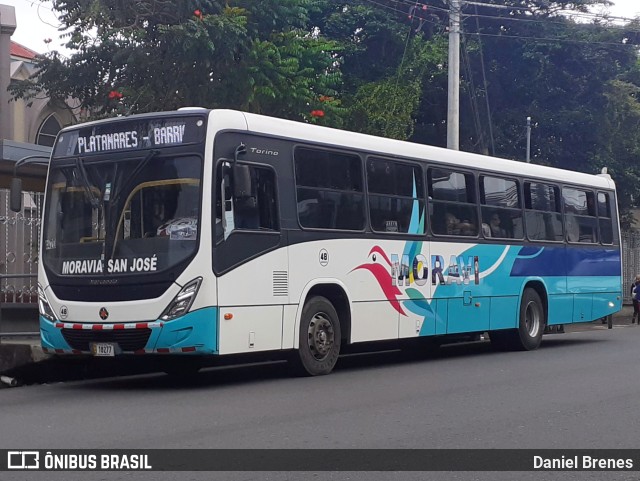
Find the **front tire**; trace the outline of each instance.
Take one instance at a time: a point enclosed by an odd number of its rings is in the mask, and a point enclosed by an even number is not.
[[[299,337],[299,347],[292,361],[295,373],[303,375],[312,376],[329,374],[333,369],[338,359],[341,345],[341,332],[339,320],[336,310],[329,300],[321,296],[314,296],[304,304],[300,322]]]

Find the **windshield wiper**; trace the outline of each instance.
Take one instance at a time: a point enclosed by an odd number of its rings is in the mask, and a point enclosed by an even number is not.
[[[118,207],[118,201],[124,193],[127,193],[139,174],[143,170],[150,160],[157,156],[160,152],[159,150],[150,150],[147,154],[133,170],[129,175],[124,184],[120,187],[118,182],[114,177],[114,183],[117,188],[109,202],[107,213],[107,222],[109,234],[105,243],[105,252],[110,260],[115,254],[117,242],[116,235],[119,223],[119,217],[116,211]]]
[[[150,150],[146,156],[145,156],[131,173],[128,178],[126,182],[123,186],[119,187],[117,191],[114,195],[111,201],[111,205],[117,205],[116,201],[119,199],[123,192],[127,192],[129,188],[133,183],[140,172],[145,168],[146,164],[161,152],[158,150]]]
[[[99,198],[95,196],[88,178],[88,175],[84,166],[84,161],[80,156],[76,160],[76,167],[79,173],[79,177],[82,182],[83,187],[92,207],[95,208],[100,208],[100,202]]]

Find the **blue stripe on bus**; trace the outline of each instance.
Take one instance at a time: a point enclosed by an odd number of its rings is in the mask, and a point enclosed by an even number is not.
[[[619,250],[608,248],[592,248],[566,247],[522,247],[511,269],[511,277],[552,276],[620,276],[620,254]]]

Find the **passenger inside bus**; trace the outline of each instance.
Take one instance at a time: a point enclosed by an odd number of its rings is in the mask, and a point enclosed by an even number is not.
[[[474,236],[476,235],[476,227],[473,223],[466,219],[460,221],[454,214],[450,212],[445,212],[445,224],[446,234],[451,235]]]
[[[483,223],[482,227],[483,233],[485,237],[506,238],[507,234],[504,228],[501,227],[501,219],[498,212],[493,211],[489,218],[489,223]]]

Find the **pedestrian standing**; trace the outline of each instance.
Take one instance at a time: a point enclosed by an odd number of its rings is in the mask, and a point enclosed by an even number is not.
[[[633,313],[632,324],[637,322],[640,326],[639,312],[640,314],[640,275],[636,275],[635,280],[631,286],[631,296],[633,304],[634,311]]]

